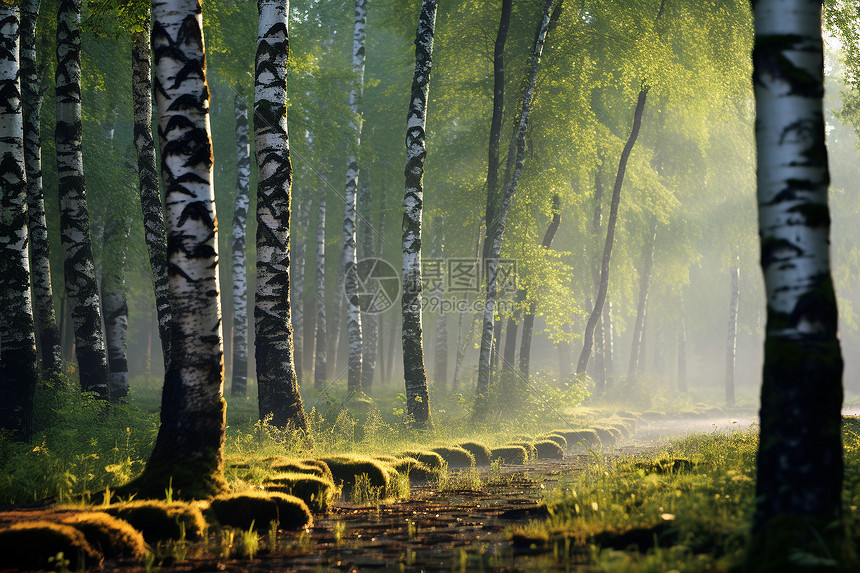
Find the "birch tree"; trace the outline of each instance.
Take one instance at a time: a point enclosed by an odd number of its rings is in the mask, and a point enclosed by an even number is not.
[[[100,300],[92,251],[82,152],[81,79],[81,0],[60,0],[58,5],[56,91],[56,114],[57,118],[55,134],[60,206],[60,230],[64,253],[64,274],[66,291],[71,307],[81,388],[103,399],[108,399],[108,375],[105,346],[101,328]]]
[[[480,421],[486,414],[490,377],[491,357],[493,346],[498,264],[508,213],[524,166],[526,133],[543,49],[551,23],[559,17],[561,4],[553,11],[554,0],[546,0],[532,52],[530,68],[522,98],[522,106],[514,133],[512,150],[509,154],[506,171],[506,183],[498,210],[494,214],[493,234],[486,239],[491,241],[489,249],[484,249],[487,262],[486,297],[483,312],[474,416]]]
[[[62,362],[59,333],[56,317],[51,279],[50,252],[45,211],[41,157],[41,112],[45,91],[36,62],[36,24],[41,0],[22,0],[21,5],[20,64],[24,130],[24,155],[26,168],[31,277],[33,290],[33,305],[37,336],[40,345],[42,367],[50,373],[59,373],[62,369]]]
[[[306,263],[307,239],[306,235],[310,221],[311,198],[307,197],[302,203],[299,209],[298,223],[302,233],[296,243],[295,255],[292,261],[294,272],[291,295],[293,303],[292,305],[293,315],[295,355],[294,359],[298,380],[304,379],[303,375],[307,352],[312,350],[312,344],[307,350],[305,345],[304,298],[304,286]]]
[[[725,397],[725,404],[727,408],[733,408],[735,405],[735,382],[738,324],[738,313],[740,294],[739,284],[740,272],[739,257],[736,255],[734,264],[730,270],[730,282],[731,286],[729,310],[728,330],[726,352]]]
[[[167,268],[167,244],[165,231],[164,212],[159,191],[155,147],[152,131],[152,92],[150,39],[151,11],[148,7],[140,20],[141,30],[132,34],[132,84],[134,143],[137,156],[138,185],[143,221],[144,234],[150,265],[154,290],[159,334],[165,371],[168,367],[170,359],[171,329],[170,292]]]
[[[315,338],[314,369],[314,389],[319,390],[324,387],[327,376],[327,340],[326,323],[325,254],[326,202],[324,195],[320,201],[318,212],[318,222],[316,240],[316,254],[315,258],[316,266],[316,295],[315,299],[316,313]]]
[[[350,126],[353,131],[353,139],[347,163],[345,195],[345,210],[343,228],[342,256],[344,287],[346,298],[347,333],[349,342],[348,363],[348,389],[350,393],[361,391],[362,345],[361,316],[358,295],[358,283],[356,247],[357,192],[359,169],[356,155],[360,146],[362,123],[360,108],[360,99],[363,92],[365,63],[365,30],[367,15],[366,0],[355,0],[355,20],[353,42],[353,80],[349,100],[350,107],[353,117]]]
[[[757,189],[761,259],[767,302],[767,318],[760,416],[760,432],[752,562],[767,562],[778,570],[791,569],[785,542],[798,548],[819,547],[823,536],[831,545],[839,540],[841,528],[828,527],[841,514],[843,465],[840,428],[843,393],[842,380],[843,363],[837,333],[837,307],[830,273],[829,250],[830,219],[827,198],[829,175],[822,104],[823,88],[823,52],[821,30],[821,1],[797,0],[760,0],[753,2],[755,37],[752,59],[756,107]],[[840,555],[838,548],[828,554]]]
[[[213,158],[209,122],[209,92],[207,88],[201,0],[155,0],[152,6],[153,28],[151,37],[154,59],[162,180],[166,193],[165,199],[171,310],[173,318],[171,357],[162,392],[161,422],[155,446],[142,475],[124,489],[138,492],[143,496],[161,497],[169,486],[182,498],[208,497],[226,489],[223,473],[223,452],[225,425],[225,404],[223,398],[223,346],[218,273],[217,230],[212,177]]]
[[[0,224],[0,306],[4,310],[0,315],[0,427],[10,430],[20,438],[27,440],[31,438],[36,376],[36,355],[34,323],[30,295],[27,219],[27,188],[25,170],[19,63],[20,15],[19,7],[0,2],[0,106]]]
[[[289,5],[287,0],[258,0],[259,19],[255,71],[255,99],[254,110],[255,152],[259,175],[257,194],[257,285],[255,307],[256,357],[260,414],[261,420],[271,416],[272,423],[279,427],[291,426],[305,431],[307,427],[294,361],[290,297],[290,219],[292,174],[286,112],[286,76],[289,47],[288,25]]]
[[[245,258],[247,220],[249,201],[250,157],[248,111],[243,98],[237,93],[234,99],[234,103],[237,163],[237,175],[234,214],[232,224],[232,298],[233,318],[231,395],[241,397],[246,396],[248,360],[247,272]]]
[[[422,313],[421,248],[421,228],[423,212],[423,186],[424,164],[426,155],[425,130],[437,4],[436,0],[423,0],[417,28],[415,44],[415,65],[409,110],[407,116],[406,145],[407,158],[405,172],[404,210],[402,244],[402,261],[403,285],[401,301],[402,315],[402,343],[407,412],[417,427],[424,427],[429,423],[430,408],[424,359]]]
[[[105,224],[103,253],[104,263],[101,275],[102,313],[104,318],[109,378],[109,394],[111,402],[121,402],[127,396],[129,388],[128,351],[127,337],[128,325],[128,305],[124,275],[130,228],[130,223],[123,212],[108,217]]]

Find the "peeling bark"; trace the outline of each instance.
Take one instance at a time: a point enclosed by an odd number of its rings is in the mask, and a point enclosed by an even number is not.
[[[24,154],[26,166],[29,242],[34,315],[43,368],[50,373],[57,374],[63,370],[59,333],[55,310],[51,277],[50,250],[45,212],[41,157],[41,112],[45,91],[36,62],[36,23],[41,0],[23,0],[21,4],[20,65],[24,128]]]
[[[259,174],[257,193],[257,284],[255,307],[256,354],[260,414],[261,420],[271,415],[273,424],[279,427],[291,426],[306,431],[307,424],[295,368],[290,298],[290,222],[292,173],[286,111],[286,76],[289,47],[288,25],[289,7],[287,0],[258,0],[259,21],[255,75],[255,105],[254,109],[255,151]]]
[[[75,333],[75,347],[79,370],[81,389],[93,393],[101,399],[108,399],[108,373],[104,340],[101,328],[100,302],[91,243],[82,154],[81,81],[81,0],[60,0],[58,9],[56,91],[56,129],[55,133],[60,205],[60,230],[64,253],[64,274],[67,295],[70,302]]]
[[[144,30],[132,36],[132,80],[134,127],[134,143],[137,155],[138,182],[145,238],[152,276],[157,316],[158,331],[161,344],[165,372],[169,366],[171,333],[170,289],[167,268],[167,242],[165,230],[164,211],[159,191],[155,145],[152,132],[152,90],[150,40],[150,17],[144,17]]]
[[[27,186],[25,175],[23,120],[19,72],[20,12],[18,7],[0,3],[0,104],[0,231],[0,306],[4,310],[0,315],[0,428],[11,430],[15,436],[25,440],[31,439],[36,381],[36,358],[35,328],[30,295],[30,274],[28,253],[27,204]]]
[[[234,213],[232,225],[232,297],[233,319],[231,395],[241,397],[246,395],[248,360],[247,272],[245,258],[247,220],[249,201],[250,157],[248,111],[243,98],[237,94],[234,99],[234,108],[236,123],[237,176]]]
[[[755,35],[753,54],[753,80],[756,102],[757,190],[762,267],[766,289],[767,319],[760,417],[760,439],[753,533],[766,536],[771,526],[779,528],[784,518],[801,518],[803,525],[793,531],[798,544],[841,529],[825,528],[840,516],[843,467],[840,426],[843,394],[842,379],[843,363],[837,333],[837,306],[830,273],[829,246],[830,217],[827,202],[829,176],[822,105],[823,89],[823,56],[820,1],[760,0],[753,3]],[[785,559],[784,545],[770,549]],[[811,536],[809,528],[817,528],[820,533]],[[777,530],[778,539],[790,540]]]
[[[424,359],[422,313],[421,247],[422,241],[423,191],[424,164],[426,156],[426,120],[437,4],[436,0],[423,0],[417,28],[415,44],[415,65],[409,109],[407,116],[406,143],[407,158],[405,172],[404,210],[402,243],[403,289],[401,301],[402,315],[402,343],[407,412],[416,427],[427,427],[430,418],[429,396]]]

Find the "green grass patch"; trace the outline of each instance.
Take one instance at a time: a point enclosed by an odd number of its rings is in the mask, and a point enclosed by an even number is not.
[[[492,451],[487,445],[481,442],[473,441],[467,441],[459,444],[459,447],[464,449],[471,453],[475,461],[475,465],[480,466],[485,466],[490,465]]]

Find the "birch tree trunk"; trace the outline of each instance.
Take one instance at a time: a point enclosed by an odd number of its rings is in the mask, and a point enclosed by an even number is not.
[[[141,32],[132,35],[132,79],[134,130],[134,143],[137,155],[139,191],[143,219],[144,235],[147,248],[154,289],[158,329],[165,371],[169,367],[172,317],[170,307],[170,290],[167,267],[167,246],[163,208],[159,191],[155,147],[152,131],[152,94],[150,32],[151,10],[147,10],[142,22],[144,27]]]
[[[518,328],[518,324],[521,319],[521,311],[520,306],[525,299],[526,293],[525,289],[518,289],[514,311],[509,318],[505,331],[505,343],[502,361],[502,371],[513,371],[516,358],[516,348]]]
[[[30,277],[28,251],[27,206],[27,185],[25,177],[24,142],[19,70],[20,13],[18,7],[2,3],[0,7],[0,115],[0,242],[0,321],[0,427],[12,431],[15,436],[25,440],[31,439],[36,381],[36,358],[35,329],[30,296]]]
[[[152,5],[153,27],[151,39],[154,56],[156,97],[162,180],[166,194],[165,201],[171,312],[173,319],[171,357],[162,392],[161,423],[153,452],[141,476],[127,487],[127,491],[138,491],[142,497],[162,497],[168,485],[183,498],[208,497],[227,489],[223,474],[223,453],[225,422],[223,345],[218,272],[217,229],[212,177],[213,158],[209,122],[209,93],[206,82],[201,0],[156,0]]]
[[[608,386],[612,381],[614,377],[614,334],[612,318],[612,301],[605,301],[604,306],[602,319],[603,351],[603,360],[605,376],[605,386]]]
[[[305,359],[305,333],[304,310],[305,306],[304,295],[304,282],[305,278],[307,241],[306,236],[309,227],[311,203],[310,196],[300,204],[298,216],[298,223],[302,233],[296,243],[295,255],[291,261],[294,272],[291,283],[292,289],[291,293],[293,317],[296,377],[300,380],[304,379],[303,375]]]
[[[529,381],[531,344],[536,310],[536,303],[532,301],[524,318],[520,352],[519,371],[527,385]],[[560,225],[561,217],[561,209],[560,196],[556,194],[553,198],[552,210],[553,216],[542,241],[542,247],[548,250],[551,246]]]
[[[426,151],[426,120],[437,4],[436,0],[423,0],[417,28],[415,44],[415,65],[409,109],[407,116],[404,208],[402,246],[403,288],[401,301],[402,313],[402,343],[407,412],[416,427],[427,427],[429,420],[430,408],[424,359],[422,319],[421,230],[423,211],[423,180]]]
[[[515,157],[508,160],[508,171],[505,178],[507,182],[499,208],[493,218],[495,222],[491,245],[489,249],[484,249],[487,261],[487,278],[485,307],[483,311],[483,319],[476,398],[474,414],[476,419],[481,420],[486,416],[494,332],[495,305],[497,296],[497,282],[498,260],[501,249],[507,215],[523,169],[525,150],[525,139],[534,91],[543,48],[550,25],[560,14],[560,7],[553,11],[554,0],[547,0],[545,6],[533,49],[531,65],[522,100],[522,107],[514,135],[516,140]]]
[[[246,395],[248,360],[248,324],[247,273],[245,252],[248,208],[249,204],[250,154],[249,138],[248,111],[243,98],[237,93],[234,99],[234,108],[236,123],[237,176],[234,214],[232,224],[232,297],[233,319],[231,395],[242,398]]]
[[[362,332],[362,364],[361,387],[365,393],[371,394],[375,372],[378,350],[378,315],[374,312],[361,312]],[[372,195],[369,186],[365,183],[359,187],[358,200],[366,216],[362,217],[358,223],[357,242],[357,250],[361,259],[366,259],[374,257],[375,253],[374,231],[370,221]]]
[[[756,102],[757,188],[762,267],[766,288],[767,320],[760,417],[760,439],[753,533],[759,538],[750,554],[755,561],[763,550],[773,561],[787,561],[786,542],[798,547],[818,546],[823,536],[837,542],[842,536],[829,525],[840,516],[843,467],[841,440],[842,374],[843,364],[837,333],[837,307],[830,274],[829,247],[830,218],[827,203],[829,177],[822,106],[823,72],[820,1],[780,0],[759,0],[753,3],[755,35],[753,54],[753,80]],[[837,547],[830,555],[841,555]]]
[[[725,403],[727,408],[733,408],[735,404],[735,384],[736,362],[737,339],[738,319],[739,297],[740,296],[739,287],[740,270],[739,267],[739,258],[736,257],[735,264],[730,271],[731,279],[731,290],[729,310],[728,332],[726,352]]]
[[[584,338],[584,345],[577,364],[577,374],[581,374],[586,371],[593,344],[593,338],[595,327],[602,314],[608,288],[610,264],[620,200],[620,196],[628,159],[639,133],[642,115],[646,101],[648,89],[643,86],[638,95],[637,102],[634,112],[634,117],[630,135],[621,154],[612,197],[607,225],[607,231],[600,271],[600,281],[594,306],[587,323]]]
[[[289,46],[288,24],[289,10],[288,0],[258,0],[259,23],[257,44],[254,117],[256,158],[259,172],[257,195],[257,284],[255,309],[256,353],[260,414],[261,420],[272,415],[272,423],[278,427],[290,426],[303,430],[308,429],[294,363],[290,295],[290,219],[292,174],[286,112],[286,75]]]
[[[320,202],[318,213],[318,223],[316,241],[316,296],[315,300],[316,310],[314,373],[314,389],[319,390],[324,388],[327,377],[327,334],[326,330],[327,322],[326,318],[325,259],[326,200],[323,195]]]
[[[679,393],[685,394],[688,390],[687,383],[687,362],[686,358],[687,350],[687,337],[685,319],[682,317],[678,335],[677,365],[678,387]]]
[[[41,352],[42,367],[50,373],[56,374],[62,371],[62,360],[59,334],[52,291],[49,244],[46,221],[41,167],[41,125],[40,116],[45,92],[36,63],[36,23],[41,0],[23,0],[21,4],[20,51],[21,90],[24,128],[24,155],[26,167],[30,261],[33,296],[33,305],[37,336]]]
[[[348,391],[352,393],[362,391],[361,383],[362,363],[362,341],[361,318],[358,295],[358,279],[356,263],[356,240],[357,190],[359,169],[356,155],[360,146],[362,123],[359,101],[363,93],[365,61],[365,30],[367,15],[366,0],[355,0],[355,20],[353,44],[353,71],[354,77],[349,99],[349,103],[353,118],[349,125],[353,130],[353,147],[347,162],[345,197],[345,210],[343,227],[342,256],[344,284],[346,303],[347,332],[349,341],[348,362]]]
[[[56,129],[55,133],[60,206],[60,230],[64,253],[64,274],[67,295],[70,302],[75,333],[76,352],[82,390],[92,392],[101,399],[108,399],[108,375],[105,346],[101,328],[100,301],[91,244],[82,154],[81,77],[81,34],[80,30],[81,0],[60,0],[58,5],[56,91]]]
[[[628,376],[633,377],[640,373],[645,356],[644,345],[644,333],[647,310],[647,306],[656,237],[656,225],[652,224],[648,237],[643,247],[641,258],[639,279],[639,293],[636,318],[633,331],[628,371]]]
[[[109,392],[110,400],[115,403],[124,401],[129,391],[127,334],[128,328],[128,308],[124,276],[130,228],[130,221],[122,214],[116,214],[107,218],[104,234],[103,258],[105,261],[101,275],[102,313],[104,318],[109,377]]]

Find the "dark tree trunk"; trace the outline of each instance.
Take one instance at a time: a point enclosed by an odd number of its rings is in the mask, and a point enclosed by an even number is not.
[[[757,188],[761,258],[766,290],[767,318],[760,416],[760,434],[751,563],[767,563],[771,571],[795,570],[798,566],[790,561],[792,547],[818,559],[843,556],[844,526],[834,522],[841,516],[843,464],[841,437],[842,378],[843,364],[837,332],[837,306],[830,273],[829,246],[830,217],[827,202],[829,176],[822,105],[823,89],[823,55],[820,2],[759,0],[754,3],[755,41],[753,51],[753,80],[756,102]]]
[[[424,359],[422,313],[422,287],[421,260],[424,164],[426,155],[425,132],[437,4],[436,0],[423,0],[417,27],[415,46],[415,64],[407,122],[406,137],[407,160],[405,170],[404,210],[402,243],[403,289],[401,301],[402,315],[402,343],[407,412],[416,427],[422,428],[428,425],[430,416],[429,397]]]
[[[527,384],[529,380],[531,343],[535,317],[536,303],[532,301],[523,322],[523,328],[520,352],[519,370]],[[541,246],[548,250],[551,246],[560,225],[561,217],[561,208],[560,197],[556,194],[553,198],[552,210],[553,216],[543,239]]]
[[[255,73],[255,101],[254,110],[255,152],[259,175],[257,191],[257,283],[254,313],[255,323],[255,353],[258,384],[258,398],[261,421],[271,415],[271,423],[280,428],[288,426],[303,430],[308,429],[294,363],[290,297],[290,222],[292,174],[286,112],[286,77],[289,48],[287,0],[258,0],[259,21]]]
[[[227,486],[223,476],[223,450],[225,434],[225,405],[222,394],[224,371],[218,266],[216,213],[212,180],[212,148],[209,127],[209,94],[206,82],[201,0],[170,0],[153,4],[152,43],[155,73],[154,89],[157,104],[162,180],[165,191],[167,246],[172,321],[171,357],[162,392],[161,423],[153,452],[141,476],[120,491],[138,492],[140,497],[162,497],[166,488],[171,487],[181,498],[206,498],[224,491]]]
[[[579,358],[576,373],[580,374],[586,371],[593,345],[593,336],[596,325],[602,314],[608,287],[610,264],[620,200],[620,195],[628,159],[637,138],[641,124],[642,115],[647,97],[648,88],[642,88],[639,93],[634,113],[633,123],[630,135],[621,154],[611,202],[609,218],[607,224],[607,232],[601,265],[600,281],[594,307],[589,317],[585,332],[583,349]]]
[[[139,191],[143,219],[144,235],[148,253],[155,296],[159,338],[161,343],[163,363],[165,370],[169,367],[171,332],[170,290],[167,267],[167,246],[163,208],[159,192],[155,145],[152,132],[152,96],[150,30],[150,16],[148,11],[142,22],[145,28],[132,36],[132,82],[134,118],[134,143],[137,155]]]
[[[67,296],[71,307],[81,388],[103,399],[108,399],[108,373],[104,340],[101,327],[100,301],[91,244],[82,155],[81,76],[81,0],[60,0],[58,7],[56,90],[56,112],[57,118],[55,134],[60,206],[60,232],[65,255],[64,272]]]
[[[474,416],[478,420],[484,419],[487,413],[489,386],[492,366],[491,357],[494,342],[498,337],[495,328],[495,307],[497,295],[497,283],[498,259],[500,255],[508,213],[524,166],[525,152],[525,141],[531,107],[544,44],[550,28],[560,15],[561,3],[553,10],[554,0],[547,0],[537,32],[532,52],[531,63],[522,99],[522,106],[512,141],[512,149],[509,153],[505,179],[506,183],[503,195],[498,209],[494,211],[492,219],[492,231],[490,245],[485,239],[483,259],[487,261],[486,299],[483,314],[483,320]]]
[[[235,127],[237,160],[237,177],[236,182],[231,246],[232,254],[232,307],[233,313],[232,338],[232,362],[231,395],[237,397],[246,397],[248,362],[248,319],[247,270],[245,262],[247,219],[250,197],[250,156],[248,112],[244,99],[237,93],[234,98]]]
[[[677,366],[678,388],[680,393],[684,394],[688,391],[687,382],[687,361],[686,357],[687,351],[687,339],[685,319],[682,316],[678,335]]]
[[[124,401],[129,391],[128,346],[127,342],[128,320],[128,308],[124,275],[130,228],[130,221],[120,213],[107,218],[104,234],[103,257],[104,261],[101,279],[102,291],[102,314],[104,318],[109,375],[109,392],[110,400],[115,403]]]
[[[645,358],[644,341],[644,334],[647,311],[647,305],[656,238],[656,224],[652,224],[648,237],[643,246],[640,265],[639,282],[639,295],[637,309],[637,314],[634,326],[628,372],[628,376],[633,377],[641,372]]]
[[[0,332],[0,428],[9,430],[18,438],[29,440],[32,435],[35,390],[37,381],[35,329],[30,296],[30,278],[27,248],[28,239],[27,222],[27,184],[25,178],[25,166],[19,66],[20,8],[0,3],[0,134],[0,203]]]
[[[518,324],[521,319],[521,306],[525,300],[526,291],[523,289],[517,289],[516,305],[514,311],[509,318],[505,331],[505,342],[502,363],[502,370],[506,372],[514,371],[514,365],[516,358],[516,348],[518,328]]]
[[[33,306],[37,337],[41,353],[42,367],[49,373],[56,374],[62,371],[62,356],[51,282],[50,252],[45,212],[41,165],[41,124],[40,117],[45,91],[36,62],[36,23],[41,0],[22,0],[21,5],[21,26],[20,61],[22,106],[23,110],[24,155],[26,166],[29,242],[30,246],[30,264],[33,292]]]

